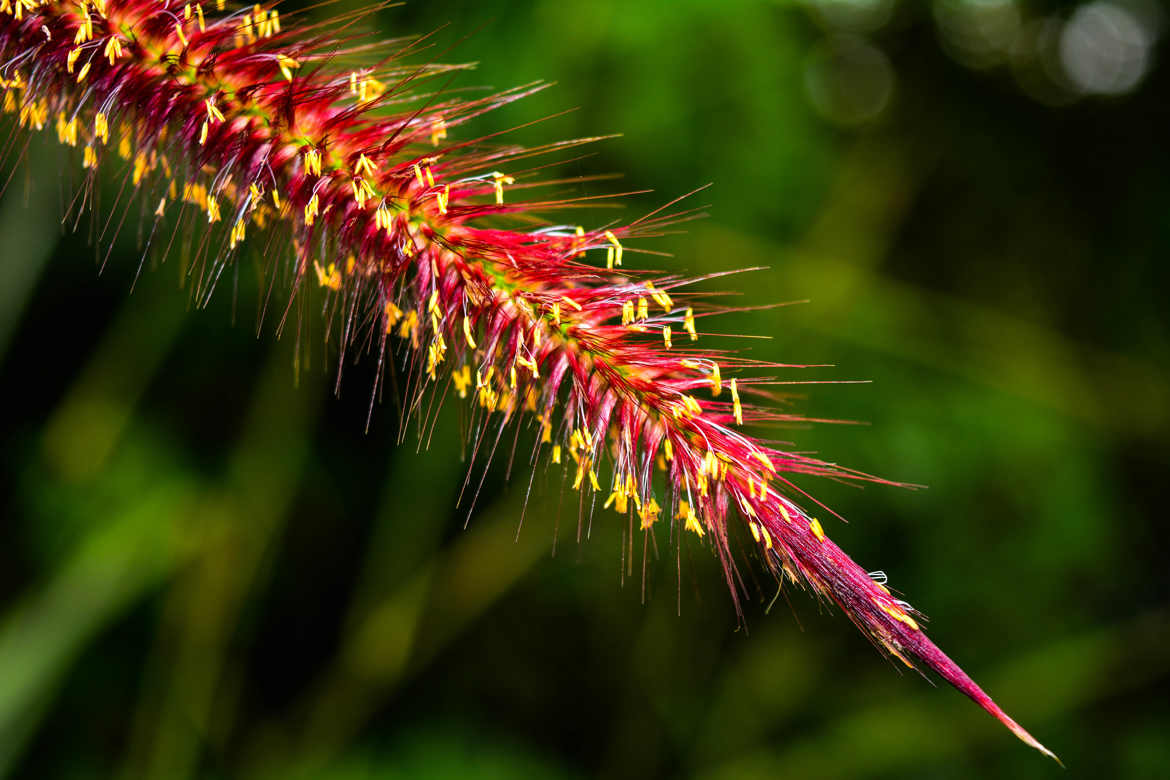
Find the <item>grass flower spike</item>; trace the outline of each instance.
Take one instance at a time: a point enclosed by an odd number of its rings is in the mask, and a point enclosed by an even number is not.
[[[541,88],[538,84],[467,100],[427,86],[457,66],[409,66],[419,40],[386,41],[379,49],[337,38],[268,4],[244,8],[163,0],[0,0],[0,44],[3,109],[21,129],[54,131],[62,144],[76,148],[86,182],[72,209],[87,207],[97,175],[124,176],[122,199],[137,194],[156,224],[176,219],[190,242],[186,269],[200,304],[244,246],[255,246],[267,257],[270,291],[283,282],[291,290],[280,326],[298,295],[321,295],[342,359],[353,349],[374,351],[381,376],[394,342],[403,344],[407,409],[427,427],[436,407],[454,395],[472,408],[472,464],[489,461],[507,430],[533,429],[532,463],[559,463],[586,513],[597,503],[629,521],[631,547],[635,534],[699,537],[718,556],[737,601],[740,589],[731,540],[744,538],[779,579],[803,585],[841,608],[878,647],[908,665],[930,667],[1036,749],[1052,755],[1004,712],[925,635],[913,611],[835,545],[789,478],[794,474],[873,479],[829,463],[769,446],[746,430],[794,419],[766,405],[769,383],[760,372],[777,367],[704,346],[708,322],[723,310],[697,279],[631,269],[631,255],[643,240],[694,214],[661,210],[631,223],[590,229],[541,221],[552,212],[589,203],[528,198],[542,182],[535,157],[569,151],[590,138],[530,148],[500,145],[495,138],[454,139],[469,120]],[[384,58],[366,66],[354,63],[373,50]]]

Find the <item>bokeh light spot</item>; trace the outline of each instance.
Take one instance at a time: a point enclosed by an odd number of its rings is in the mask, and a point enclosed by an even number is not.
[[[1067,76],[1076,87],[1085,93],[1114,95],[1129,92],[1141,81],[1149,66],[1150,52],[1156,33],[1147,27],[1143,20],[1125,8],[1109,2],[1093,2],[1078,9],[1065,26],[1060,41],[1060,58]]]
[[[817,47],[810,56],[805,71],[805,84],[812,104],[821,115],[832,122],[846,126],[859,125],[876,119],[889,104],[895,86],[895,74],[892,64],[883,52],[862,38],[850,35],[843,35],[830,38]]]

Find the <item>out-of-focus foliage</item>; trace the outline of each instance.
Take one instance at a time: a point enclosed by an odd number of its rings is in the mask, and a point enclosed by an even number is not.
[[[306,311],[301,336],[315,346],[309,367],[292,372],[294,332],[275,342],[270,323],[255,337],[258,291],[251,261],[222,283],[208,310],[189,311],[174,259],[145,272],[129,295],[139,254],[133,216],[100,275],[88,228],[61,232],[57,217],[81,166],[38,140],[0,202],[0,367],[5,410],[0,491],[6,534],[0,565],[0,772],[39,777],[650,777],[1033,777],[1053,770],[961,697],[894,671],[838,616],[797,593],[782,599],[758,576],[741,632],[715,564],[696,543],[641,561],[622,561],[616,515],[598,511],[583,528],[556,472],[539,468],[520,528],[529,472],[494,467],[465,530],[460,412],[452,403],[423,452],[389,394],[362,435],[373,365],[347,366],[341,400],[330,397],[335,362],[320,347],[321,324]],[[1156,777],[1170,761],[1167,540],[1160,514],[1170,423],[1165,255],[1170,248],[1169,90],[1160,41],[1168,21],[1154,2],[807,0],[803,2],[416,2],[372,18],[383,36],[437,29],[426,57],[481,62],[452,88],[556,80],[560,85],[480,123],[484,133],[577,108],[514,135],[521,142],[622,131],[567,173],[623,172],[622,188],[657,188],[628,206],[641,211],[708,181],[709,218],[654,246],[676,257],[630,259],[701,272],[765,265],[768,269],[719,282],[749,305],[808,299],[808,304],[729,318],[727,329],[771,338],[734,343],[765,359],[835,365],[786,374],[792,380],[866,379],[867,385],[794,385],[806,414],[867,422],[778,432],[779,436],[858,468],[930,487],[914,491],[804,483],[852,523],[832,529],[835,539],[932,617],[932,636],[1080,776]],[[311,11],[317,19],[346,9],[344,3]]]

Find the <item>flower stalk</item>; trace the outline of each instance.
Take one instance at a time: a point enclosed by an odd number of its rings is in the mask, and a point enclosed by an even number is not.
[[[635,522],[641,533],[697,536],[717,553],[739,608],[732,533],[750,535],[752,549],[779,577],[836,603],[879,648],[908,665],[931,668],[1035,748],[1053,755],[1008,716],[924,634],[914,611],[839,549],[799,499],[793,474],[872,480],[869,476],[764,443],[744,429],[796,419],[764,404],[771,396],[760,370],[779,367],[703,346],[706,322],[725,310],[695,286],[702,279],[627,270],[636,245],[695,213],[660,210],[637,221],[594,229],[541,223],[536,216],[589,204],[590,199],[523,200],[540,182],[540,167],[522,168],[535,156],[563,152],[595,138],[528,148],[498,145],[493,137],[457,142],[448,135],[479,115],[543,88],[538,84],[467,100],[420,88],[458,66],[404,64],[418,42],[389,42],[377,66],[345,65],[369,49],[337,42],[311,24],[284,17],[273,4],[241,8],[163,0],[0,0],[0,80],[4,110],[22,129],[55,131],[60,143],[78,148],[89,187],[99,171],[121,168],[158,221],[174,211],[209,226],[195,244],[190,271],[202,302],[239,251],[262,235],[280,239],[292,252],[270,254],[274,274],[288,280],[292,296],[316,286],[340,322],[340,348],[372,348],[381,365],[394,340],[405,344],[409,411],[416,412],[429,391],[469,400],[477,431],[474,452],[513,424],[535,430],[532,460],[561,465],[572,488]]]

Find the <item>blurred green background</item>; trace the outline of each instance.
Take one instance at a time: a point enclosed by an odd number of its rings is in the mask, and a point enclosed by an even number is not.
[[[372,365],[350,367],[338,400],[316,322],[310,368],[293,373],[294,338],[255,337],[258,294],[251,260],[221,285],[207,310],[192,310],[173,258],[135,279],[140,229],[132,212],[103,273],[91,229],[62,230],[58,217],[81,168],[46,139],[34,141],[0,204],[0,387],[4,400],[0,499],[6,530],[0,553],[0,774],[34,777],[667,777],[735,778],[1162,777],[1170,763],[1170,640],[1164,511],[1170,396],[1166,254],[1170,247],[1170,72],[1163,62],[1167,18],[1158,2],[978,0],[720,0],[459,0],[392,7],[370,21],[386,36],[437,30],[428,58],[481,63],[454,85],[505,87],[545,78],[559,85],[476,124],[485,133],[576,107],[576,111],[514,134],[523,143],[621,131],[565,173],[620,172],[625,178],[572,191],[654,187],[622,212],[633,217],[703,183],[710,217],[656,243],[659,267],[700,272],[767,266],[728,282],[746,303],[809,302],[728,319],[726,329],[770,336],[750,346],[758,358],[834,366],[793,372],[791,379],[868,379],[871,384],[809,385],[801,411],[867,423],[781,431],[801,449],[927,490],[802,483],[852,522],[827,529],[863,566],[887,570],[893,585],[931,618],[931,636],[1070,767],[1064,776],[963,698],[884,662],[842,616],[797,593],[765,615],[774,590],[759,570],[742,631],[716,564],[698,543],[681,550],[681,582],[672,550],[623,581],[619,521],[599,512],[587,542],[575,543],[576,508],[561,505],[558,475],[538,474],[522,531],[517,529],[528,479],[494,469],[470,523],[454,503],[463,478],[458,404],[450,403],[426,452],[387,402],[363,436]]]

